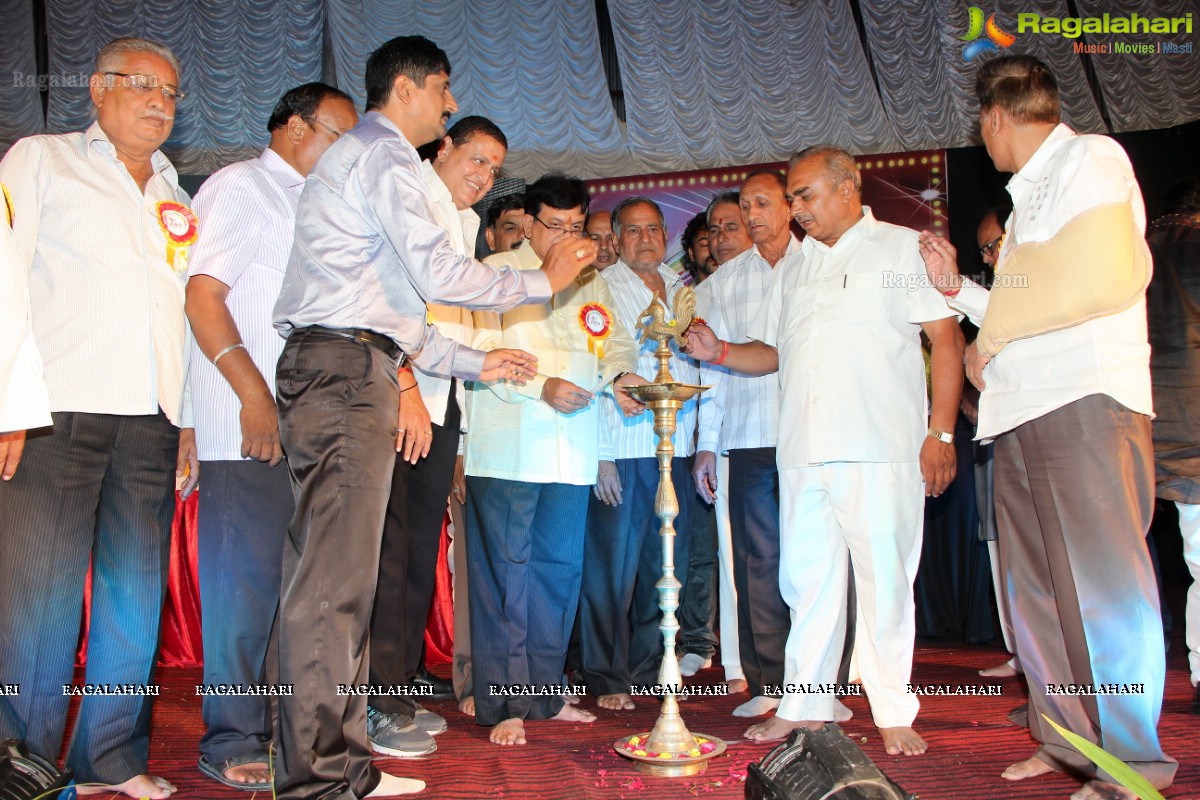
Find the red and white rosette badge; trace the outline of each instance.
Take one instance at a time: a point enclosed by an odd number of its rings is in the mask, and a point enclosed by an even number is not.
[[[582,306],[579,313],[579,322],[581,327],[588,336],[588,351],[594,353],[603,360],[604,354],[603,341],[612,333],[613,316],[611,311],[601,303],[593,302]]]
[[[177,273],[181,274],[187,271],[187,249],[196,242],[198,231],[198,221],[193,211],[183,204],[173,201],[161,201],[156,204],[157,219],[167,240],[166,260],[171,269]]]

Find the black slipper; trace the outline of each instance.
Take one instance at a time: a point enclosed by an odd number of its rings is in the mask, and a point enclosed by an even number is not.
[[[206,776],[228,787],[246,791],[271,791],[273,787],[272,782],[240,782],[227,778],[224,773],[231,768],[249,763],[260,762],[269,763],[266,754],[261,753],[250,753],[230,759],[217,766],[209,762],[205,756],[201,756],[198,761],[198,768]]]

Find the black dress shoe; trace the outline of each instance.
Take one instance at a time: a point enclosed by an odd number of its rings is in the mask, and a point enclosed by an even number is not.
[[[419,697],[435,700],[449,700],[456,699],[452,681],[431,674],[423,666],[410,681],[410,686],[423,692]]]

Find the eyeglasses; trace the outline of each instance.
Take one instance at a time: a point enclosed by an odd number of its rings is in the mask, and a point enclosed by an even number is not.
[[[568,235],[577,238],[582,238],[587,234],[582,223],[569,228],[561,226],[547,224],[535,215],[534,220],[543,225],[547,230]]]
[[[129,74],[120,72],[111,71],[102,73],[107,76],[113,76],[125,78],[129,88],[140,94],[145,94],[154,89],[159,89],[166,100],[174,103],[185,99],[186,94],[173,85],[169,84],[160,84],[157,76],[140,74]]]
[[[1001,235],[979,247],[979,252],[982,258],[994,257],[1002,244],[1004,237],[1003,232]]]
[[[344,133],[318,120],[315,119],[310,122],[309,121],[310,127],[314,124],[324,129],[333,135],[335,139],[339,138]]]

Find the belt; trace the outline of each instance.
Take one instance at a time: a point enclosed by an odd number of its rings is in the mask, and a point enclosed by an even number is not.
[[[330,336],[358,342],[374,348],[382,352],[401,365],[407,360],[407,356],[396,342],[389,337],[367,329],[337,329],[320,326],[312,326],[299,329],[295,333],[322,336]]]

